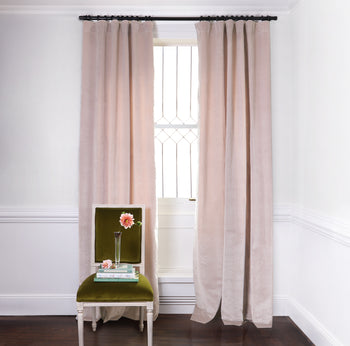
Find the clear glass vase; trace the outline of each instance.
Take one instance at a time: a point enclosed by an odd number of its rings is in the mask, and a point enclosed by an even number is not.
[[[122,232],[120,231],[118,232],[114,232],[115,238],[115,266],[118,267],[120,263],[121,245],[121,240]]]

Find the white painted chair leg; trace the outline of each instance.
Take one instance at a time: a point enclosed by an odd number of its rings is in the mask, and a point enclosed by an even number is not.
[[[78,312],[77,316],[78,324],[78,334],[79,346],[84,346],[84,331],[83,326],[84,328],[83,311],[83,304],[81,303],[77,303],[77,308]]]
[[[144,328],[144,308],[142,305],[139,309],[140,318],[139,321],[139,328],[140,332],[143,332]]]
[[[96,320],[96,313],[97,307],[92,307],[92,329],[94,333],[96,330],[97,325]]]
[[[153,344],[153,307],[147,307],[147,330],[148,346],[152,346]]]

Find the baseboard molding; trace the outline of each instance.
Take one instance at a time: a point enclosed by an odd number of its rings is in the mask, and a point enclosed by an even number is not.
[[[0,315],[74,315],[76,307],[76,298],[74,294],[59,295],[49,294],[4,294],[0,296]],[[169,314],[192,314],[196,301],[195,295],[162,295],[159,297],[160,307],[160,313]],[[274,316],[284,316],[288,315],[288,297],[282,295],[273,297],[274,312]],[[188,288],[185,287],[189,282],[183,283],[179,280],[175,283],[173,282],[170,289],[173,291],[188,292]]]
[[[164,274],[159,276],[158,280],[159,286],[159,309],[160,313],[169,314],[192,314],[193,312],[196,300],[195,296],[193,279],[191,276],[172,273],[172,274],[168,276]]]
[[[0,315],[5,316],[18,316],[22,315],[26,316],[35,315],[76,315],[76,296],[73,294],[2,294],[0,297]]]
[[[288,316],[288,296],[284,295],[274,295],[273,298],[273,316]]]
[[[289,316],[296,324],[309,338],[316,346],[343,346],[341,342],[340,342],[308,311],[301,305],[293,299],[290,298],[286,295],[275,295],[273,298],[273,316]],[[160,298],[160,313],[165,314],[192,314],[195,306],[195,296],[164,296]],[[178,281],[175,285],[180,285]]]
[[[25,315],[29,316],[42,315],[76,315],[76,297],[72,294],[6,294],[0,296],[0,315],[5,316],[16,316]],[[273,297],[273,316],[289,316],[296,324],[310,339],[316,346],[342,346],[342,343],[319,322],[311,313],[295,300],[285,295],[277,295]],[[180,295],[161,295],[159,300],[160,304],[159,308],[159,312],[163,314],[192,314],[193,312],[196,300],[194,295]],[[187,292],[192,289],[193,283],[187,279],[183,283],[181,279],[177,278],[176,280],[171,280],[165,283],[169,285],[166,290]]]
[[[187,297],[181,296],[169,296],[165,297],[160,297],[159,304],[160,302],[159,308],[159,312],[162,314],[192,314],[194,310],[196,300],[195,297],[191,296]]]
[[[295,323],[308,337],[315,345],[320,346],[344,346],[324,325],[317,320],[318,319],[304,307],[293,298],[289,297],[287,304],[288,315]]]
[[[25,315],[29,316],[40,315],[76,315],[76,298],[74,294],[4,294],[0,296],[0,315],[5,316],[16,316]],[[314,316],[295,300],[285,295],[277,295],[273,297],[274,316],[289,316],[310,339],[310,340],[318,346],[342,346],[342,343],[319,322]],[[164,295],[159,298],[160,303],[159,312],[163,314],[192,314],[196,300],[194,295],[177,295]],[[167,290],[187,292],[189,288],[192,289],[193,282],[187,279],[183,280],[179,278],[168,280],[163,278],[163,283],[170,284]]]
[[[167,314],[192,314],[195,306],[196,300],[195,296],[164,296],[160,298],[160,305],[159,309],[160,313]],[[273,316],[288,316],[288,297],[284,296],[275,296],[273,299]]]

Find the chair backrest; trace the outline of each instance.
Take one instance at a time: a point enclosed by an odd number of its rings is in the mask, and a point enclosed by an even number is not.
[[[92,257],[91,272],[93,273],[103,260],[109,259],[115,262],[115,239],[114,232],[122,231],[121,244],[121,250],[120,263],[130,263],[139,267],[140,273],[144,274],[144,256],[145,238],[144,234],[145,224],[145,205],[93,205],[92,212]],[[120,216],[124,213],[128,213],[133,215],[134,219],[134,225],[130,228],[125,229],[120,223]],[[139,221],[143,224],[138,225]]]

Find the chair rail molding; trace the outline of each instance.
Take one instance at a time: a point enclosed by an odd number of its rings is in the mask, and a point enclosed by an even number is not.
[[[318,211],[308,209],[291,204],[276,204],[274,207],[273,220],[274,224],[281,223],[288,223],[292,226],[297,226],[313,232],[320,236],[324,237],[348,247],[350,246],[350,223],[346,221],[327,215]]]
[[[346,246],[350,247],[350,225],[347,221],[341,220],[337,218],[331,217],[320,212],[308,209],[295,206],[291,206],[291,222],[296,226],[300,226],[319,235]]]
[[[274,206],[273,223],[290,223],[294,225],[301,226],[309,230],[346,246],[350,246],[350,224],[346,221],[331,217],[322,213],[289,204],[278,204]],[[79,223],[79,212],[77,207],[72,207],[60,206],[44,207],[2,206],[0,209],[0,224],[3,223]],[[160,217],[171,214],[166,211],[161,210]],[[190,211],[187,216],[194,215]]]
[[[79,219],[78,208],[68,207],[0,207],[0,223],[78,223]]]

